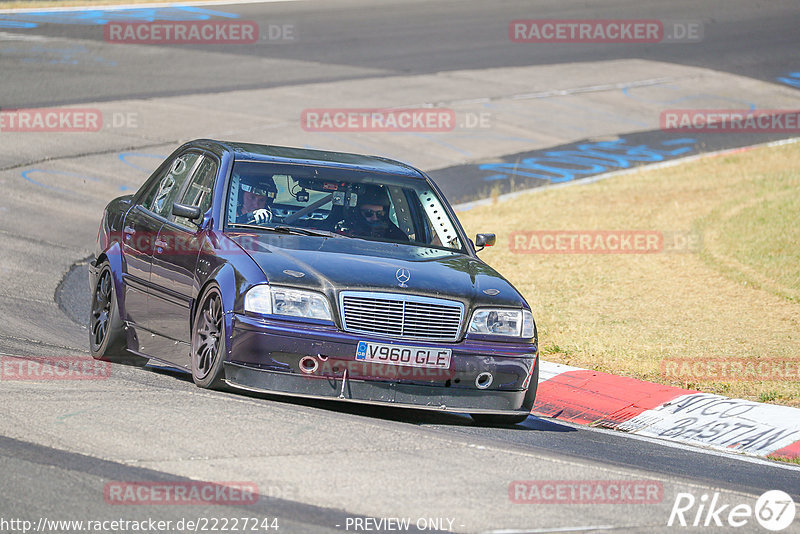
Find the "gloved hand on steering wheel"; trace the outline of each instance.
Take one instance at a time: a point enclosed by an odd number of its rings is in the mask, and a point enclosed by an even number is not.
[[[274,216],[271,206],[277,194],[277,189],[271,177],[257,176],[241,176],[234,174],[231,185],[237,195],[233,197],[236,204],[236,222],[251,224],[269,223],[273,220]]]
[[[273,218],[273,214],[270,208],[268,207],[266,208],[258,209],[249,214],[250,217],[248,222],[265,223],[271,222]]]

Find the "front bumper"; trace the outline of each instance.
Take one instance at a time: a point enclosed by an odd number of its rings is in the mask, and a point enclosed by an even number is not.
[[[499,343],[465,340],[455,343],[434,343],[421,341],[392,339],[343,332],[332,326],[266,319],[234,314],[231,323],[231,353],[225,364],[226,381],[232,386],[248,390],[288,395],[407,407],[475,413],[516,414],[529,411],[525,399],[538,354],[536,345],[528,343]],[[385,364],[366,364],[355,359],[358,341],[452,349],[450,369],[424,369]],[[491,384],[486,386],[485,373],[491,374]],[[479,375],[485,375],[480,388]]]

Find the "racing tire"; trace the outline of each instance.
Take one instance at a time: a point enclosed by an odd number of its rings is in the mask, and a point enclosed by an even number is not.
[[[90,352],[93,358],[105,361],[134,364],[142,364],[141,360],[127,351],[126,333],[119,312],[115,285],[112,272],[108,261],[100,265],[100,274],[97,279],[93,292],[89,318],[89,338]]]
[[[211,286],[204,293],[196,310],[192,328],[191,347],[191,368],[193,381],[198,386],[205,389],[225,389],[224,374],[224,358],[226,342],[225,319],[221,294],[217,286]]]

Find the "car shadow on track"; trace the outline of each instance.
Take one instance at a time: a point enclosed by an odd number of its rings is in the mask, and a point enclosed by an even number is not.
[[[564,432],[576,432],[574,428],[531,415],[522,423],[510,425],[480,424],[464,413],[433,411],[429,410],[373,405],[333,400],[301,398],[227,388],[224,393],[255,399],[320,409],[340,413],[417,425],[439,425],[457,427],[473,427],[498,428],[521,431]],[[191,375],[186,372],[173,368],[148,364],[147,369],[164,376],[169,376],[188,383],[192,382]]]
[[[479,424],[465,413],[432,411],[430,410],[373,405],[332,400],[310,399],[243,391],[231,391],[236,395],[326,410],[340,413],[423,426],[479,427],[520,431],[575,432],[574,428],[556,423],[530,415],[523,423],[509,425],[495,424]]]

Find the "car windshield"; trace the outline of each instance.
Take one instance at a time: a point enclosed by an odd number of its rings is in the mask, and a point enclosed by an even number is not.
[[[388,174],[331,168],[244,161],[236,161],[233,168],[227,198],[226,220],[229,228],[241,228],[300,233],[311,235],[338,235],[357,238],[463,251],[464,247],[453,221],[444,206],[444,201],[431,189],[426,181]]]

